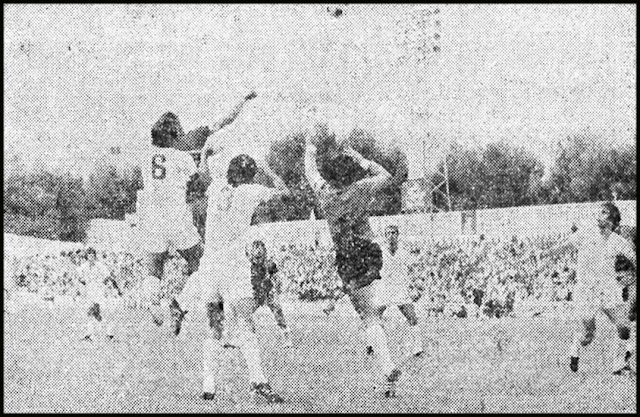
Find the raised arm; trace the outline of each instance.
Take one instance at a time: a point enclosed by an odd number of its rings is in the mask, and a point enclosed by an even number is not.
[[[179,150],[188,151],[199,150],[203,147],[210,136],[231,123],[236,119],[246,102],[258,96],[257,95],[254,90],[238,102],[227,116],[209,126],[202,126],[191,131],[177,139],[174,147]]]
[[[210,137],[206,142],[202,148],[200,155],[200,162],[197,171],[198,177],[199,175],[199,180],[203,185],[205,189],[211,184],[212,178],[207,159],[216,155],[220,153],[224,148],[224,146],[218,142],[216,138]]]
[[[305,154],[305,164],[304,168],[306,177],[313,190],[316,191],[318,187],[320,187],[323,182],[323,180],[319,172],[316,159],[317,153],[317,148],[308,138],[307,140]]]
[[[237,117],[242,109],[245,103],[254,98],[257,97],[257,93],[253,90],[242,99],[242,100],[237,103],[229,114],[225,117],[211,126],[210,128],[211,134],[223,128],[234,121]]]
[[[391,184],[393,178],[389,172],[379,164],[372,160],[368,160],[352,148],[348,147],[345,151],[345,154],[349,156],[365,170],[369,175],[369,177],[359,181],[357,183],[369,186],[373,190],[381,189]]]
[[[258,167],[262,169],[266,175],[270,177],[274,183],[275,188],[276,192],[272,195],[287,195],[290,191],[282,179],[271,169],[266,161],[258,160]]]

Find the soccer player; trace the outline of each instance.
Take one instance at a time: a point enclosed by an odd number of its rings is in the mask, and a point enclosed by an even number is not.
[[[121,295],[120,291],[107,266],[103,263],[97,260],[95,248],[89,247],[86,251],[86,262],[80,265],[77,269],[77,276],[80,283],[84,285],[85,292],[88,303],[87,313],[88,317],[87,329],[83,340],[91,341],[95,338],[98,328],[105,327],[105,334],[109,340],[114,339],[114,330],[112,324],[103,319],[102,315],[103,309],[100,307],[105,307],[105,293],[109,283],[117,290],[119,295]]]
[[[382,279],[376,282],[377,288],[377,301],[381,308],[383,313],[387,306],[397,306],[406,319],[410,327],[411,347],[411,353],[416,356],[423,354],[423,348],[419,325],[413,302],[409,293],[409,286],[408,273],[411,255],[408,250],[399,244],[399,229],[397,225],[388,225],[385,230],[385,240],[382,246],[382,252],[383,266],[380,273]],[[373,347],[368,345],[367,352],[372,353]]]
[[[291,334],[290,329],[288,328],[278,296],[275,280],[278,269],[273,259],[267,257],[267,250],[263,241],[259,240],[255,240],[251,245],[248,254],[251,264],[251,282],[253,289],[254,298],[258,307],[266,305],[273,313],[277,324],[282,330],[285,342],[284,347],[288,348],[292,347]]]
[[[287,325],[279,299],[275,281],[278,270],[277,266],[273,260],[267,257],[267,250],[263,240],[254,240],[248,250],[247,255],[251,264],[251,282],[253,289],[253,294],[257,307],[266,306],[271,310],[274,315],[277,325],[282,329],[284,340],[284,348],[292,348],[291,332]],[[225,314],[224,330],[225,348],[233,348],[237,347],[237,342],[230,336],[234,318],[231,314]]]
[[[632,263],[627,258],[622,255],[619,255],[616,260],[615,270],[618,275],[618,280],[623,287],[623,298],[629,305],[628,317],[630,321],[636,321],[636,314],[637,286],[636,271]],[[631,242],[635,251],[637,247],[637,230],[636,226],[625,226],[627,225],[619,227],[619,234],[624,238]]]
[[[198,269],[202,250],[200,243],[201,237],[193,223],[193,214],[186,200],[187,184],[197,173],[195,162],[190,154],[184,151],[199,149],[205,144],[208,137],[230,123],[234,121],[245,103],[257,96],[255,92],[251,92],[237,105],[229,115],[210,127],[204,126],[185,134],[177,116],[169,112],[164,114],[151,129],[152,147],[142,166],[144,188],[138,193],[139,203],[139,231],[144,239],[147,253],[148,275],[144,282],[146,301],[155,323],[159,326],[163,324],[163,314],[161,306],[161,280],[169,248],[173,246],[187,262],[186,279]],[[177,298],[173,298],[170,304],[171,328],[176,337],[180,332],[183,318],[186,313],[181,307]]]
[[[367,210],[370,202],[376,193],[392,183],[392,177],[380,164],[367,160],[351,148],[342,149],[333,141],[320,139],[327,134],[317,126],[314,133],[307,135],[305,158],[305,174],[314,192],[325,215],[336,251],[336,261],[337,271],[343,283],[343,290],[348,296],[363,322],[368,343],[373,349],[378,368],[386,380],[385,397],[395,396],[395,385],[402,373],[392,361],[385,332],[382,326],[382,316],[380,306],[376,303],[374,281],[379,280],[383,262],[381,248],[374,240],[374,235],[369,222]],[[317,157],[321,160],[322,172],[318,169]],[[320,146],[322,153],[317,153]]]
[[[253,158],[243,154],[235,157],[230,161],[226,179],[214,178],[208,188],[208,210],[206,222],[205,252],[202,259],[202,266],[197,275],[200,285],[201,297],[207,307],[210,335],[203,343],[203,382],[202,399],[215,399],[216,387],[216,363],[222,352],[222,327],[223,313],[234,315],[239,331],[238,344],[242,355],[247,362],[252,393],[264,398],[269,403],[283,403],[283,398],[273,391],[263,371],[258,342],[252,315],[257,308],[251,281],[251,265],[246,253],[253,240],[250,234],[251,219],[257,206],[275,196],[289,193],[284,183],[264,162],[260,167],[273,181],[275,188],[270,188],[254,183],[258,166]],[[218,147],[209,140],[203,149],[201,167],[205,178],[210,177],[206,160],[210,149]]]
[[[572,247],[578,249],[577,282],[573,293],[578,315],[582,323],[580,331],[576,332],[569,350],[571,370],[577,373],[581,348],[589,345],[594,339],[596,327],[595,316],[599,310],[615,325],[620,341],[615,346],[615,359],[612,372],[617,375],[630,368],[628,363],[633,347],[630,341],[630,331],[626,309],[622,297],[622,291],[616,279],[615,264],[617,255],[624,255],[636,268],[636,254],[630,242],[613,231],[618,228],[621,218],[619,210],[611,201],[602,204],[595,220],[599,231],[578,230],[557,245],[541,253],[553,255],[559,254]]]

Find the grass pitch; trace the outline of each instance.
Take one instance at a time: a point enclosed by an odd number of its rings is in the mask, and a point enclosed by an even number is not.
[[[181,335],[174,339],[167,327],[156,328],[143,310],[119,310],[115,315],[117,334],[114,341],[80,342],[85,321],[82,308],[71,306],[21,305],[4,314],[4,412],[158,412],[173,413],[196,412],[460,412],[636,412],[636,377],[634,373],[621,376],[610,375],[609,343],[616,334],[604,318],[599,318],[596,340],[583,354],[580,371],[574,375],[568,368],[567,348],[573,328],[571,320],[543,317],[490,320],[444,318],[423,320],[421,324],[426,351],[423,358],[409,360],[404,363],[397,398],[384,399],[373,375],[373,360],[364,353],[365,348],[358,322],[345,302],[331,317],[324,317],[319,305],[284,305],[295,347],[291,349],[281,348],[282,338],[269,311],[263,308],[256,313],[264,367],[273,388],[286,398],[286,404],[274,406],[255,404],[250,394],[246,366],[237,349],[226,350],[221,360],[218,397],[213,402],[199,399],[201,384],[201,343],[205,334],[204,322],[196,316],[186,322]],[[390,311],[385,317],[395,361],[404,360],[406,324],[398,311]]]

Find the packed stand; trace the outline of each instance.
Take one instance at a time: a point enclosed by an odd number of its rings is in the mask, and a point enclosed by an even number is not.
[[[412,245],[413,261],[409,269],[411,280],[410,292],[415,300],[424,304],[430,314],[444,314],[462,317],[481,314],[491,317],[500,317],[511,314],[520,306],[543,306],[552,301],[570,301],[575,278],[576,251],[568,251],[555,260],[538,264],[535,257],[538,252],[553,245],[562,236],[528,238],[486,239],[481,235],[480,239],[467,241],[451,239]],[[334,267],[334,253],[331,248],[318,245],[307,246],[289,245],[274,251],[273,257],[279,269],[276,285],[278,291],[307,301],[334,298],[339,294],[341,283]],[[85,260],[85,250],[76,250],[53,255],[36,255],[12,260],[12,278],[16,288],[40,295],[43,299],[52,299],[58,296],[79,297],[81,293],[76,269]],[[114,297],[120,292],[130,306],[140,306],[140,286],[145,273],[143,260],[129,253],[119,252],[98,252],[98,259],[108,266],[118,287],[111,292]],[[183,270],[185,263],[179,256],[172,256],[164,269],[170,278],[163,281],[163,293],[170,294],[179,291],[184,283]]]

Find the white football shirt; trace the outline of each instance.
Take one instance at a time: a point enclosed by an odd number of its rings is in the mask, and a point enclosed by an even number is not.
[[[257,184],[243,184],[234,188],[223,179],[214,178],[208,189],[208,200],[205,239],[207,247],[222,248],[226,245],[233,245],[244,250],[244,246],[248,243],[251,237],[251,220],[255,210],[261,202],[266,201],[273,196],[276,190]]]

